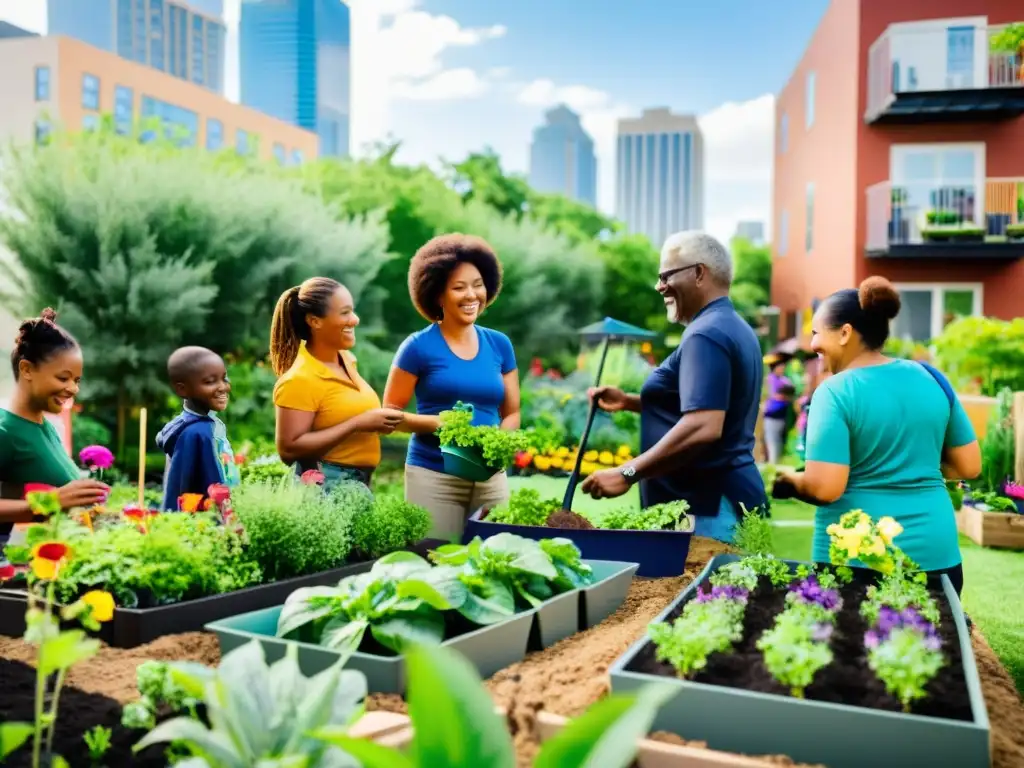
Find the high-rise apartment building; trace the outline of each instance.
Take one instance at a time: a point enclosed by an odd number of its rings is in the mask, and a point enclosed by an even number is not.
[[[738,221],[735,234],[736,237],[743,238],[755,244],[760,244],[764,242],[764,222],[760,221]]]
[[[582,126],[578,115],[563,104],[545,112],[545,123],[534,130],[530,153],[530,182],[532,187],[541,192],[561,194],[571,199],[580,201],[596,207],[597,185],[597,163],[592,139]]]
[[[667,108],[645,109],[640,118],[621,119],[618,123],[616,192],[616,214],[632,232],[646,235],[656,247],[660,247],[668,235],[678,231],[702,228],[704,187],[703,139],[695,117],[688,115],[674,115]]]
[[[319,134],[321,156],[347,156],[349,152],[350,110],[350,48],[351,30],[349,7],[341,0],[242,0],[239,35],[241,102],[277,118]]]
[[[48,0],[48,34],[72,37],[93,46],[207,88],[217,93],[223,93],[226,29],[221,14],[222,0],[202,0],[193,4],[183,0]]]

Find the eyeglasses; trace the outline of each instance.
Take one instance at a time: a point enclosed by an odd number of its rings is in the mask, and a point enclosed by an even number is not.
[[[701,263],[695,263],[686,266],[669,270],[658,274],[658,281],[659,284],[667,285],[668,280],[673,276],[687,270],[701,266]]]

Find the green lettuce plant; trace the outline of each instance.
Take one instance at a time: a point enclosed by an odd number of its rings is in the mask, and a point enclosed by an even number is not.
[[[656,648],[656,657],[671,664],[680,676],[688,679],[706,667],[708,659],[713,653],[729,651],[743,636],[743,620],[749,595],[748,590],[742,587],[727,585],[720,585],[707,590],[702,587],[698,588],[697,595],[685,605],[680,616],[673,623],[661,622],[650,625],[648,633]]]
[[[738,561],[726,564],[717,570],[710,578],[711,585],[720,586],[728,585],[740,587],[752,592],[757,586],[759,577],[763,576],[767,578],[774,587],[785,586],[794,578],[787,564],[770,553],[747,556]]]
[[[600,528],[618,530],[660,530],[693,531],[693,519],[688,516],[689,503],[682,499],[639,509],[621,507],[609,511],[599,520]]]
[[[544,499],[537,490],[530,488],[521,488],[511,493],[509,501],[494,508],[489,512],[487,518],[490,522],[514,525],[534,526],[541,527],[545,526],[550,515],[561,508],[561,499]]]
[[[458,401],[452,410],[442,412],[439,416],[440,425],[436,433],[442,445],[454,445],[462,448],[477,449],[487,466],[497,471],[502,471],[512,465],[517,454],[530,446],[530,438],[526,433],[519,430],[506,430],[496,426],[472,426],[473,413],[471,408]]]
[[[409,546],[425,538],[429,532],[431,525],[430,515],[425,509],[409,502],[398,496],[379,496],[353,516],[353,551],[367,559],[376,559]]]

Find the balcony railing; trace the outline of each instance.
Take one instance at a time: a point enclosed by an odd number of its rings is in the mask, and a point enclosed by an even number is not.
[[[895,25],[888,28],[871,46],[868,57],[868,86],[866,118],[870,121],[886,110],[900,94],[948,92],[1024,87],[1024,56],[1019,52],[999,52],[991,50],[991,40],[1002,28],[939,26],[914,27]]]
[[[887,181],[873,185],[866,190],[867,227],[865,247],[868,252],[887,252],[893,246],[922,245],[934,243],[1002,243],[1019,239],[1024,250],[1024,178],[1016,179],[986,179],[982,186],[968,183],[917,182],[900,185]]]

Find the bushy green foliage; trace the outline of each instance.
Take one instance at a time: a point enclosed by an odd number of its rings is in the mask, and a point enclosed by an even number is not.
[[[529,488],[524,488],[511,492],[509,501],[496,507],[489,512],[487,519],[492,522],[515,525],[536,526],[540,527],[546,525],[548,517],[554,512],[561,508],[561,500],[553,498],[543,499],[535,489]]]
[[[319,486],[298,484],[289,478],[276,481],[244,483],[233,491],[232,500],[235,512],[245,529],[249,541],[248,552],[263,570],[265,579],[271,581],[324,571],[343,565],[352,548],[353,510],[345,508],[331,495],[325,494]]]
[[[367,559],[376,559],[391,552],[403,549],[426,537],[431,527],[431,518],[426,510],[399,497],[387,495],[377,498],[354,515],[353,550]]]
[[[1001,389],[1008,388],[1014,391],[1024,390],[1024,316],[1006,321],[983,317],[964,317],[947,325],[940,336],[933,341],[936,354],[935,363],[951,380],[958,391],[969,391],[976,386],[985,396],[996,396]]]
[[[985,436],[981,443],[982,463],[982,474],[973,484],[976,488],[984,493],[1002,494],[1004,481],[1013,477],[1015,468],[1016,445],[1015,428],[1013,413],[1013,391],[1004,388],[998,395],[996,405],[991,411]]]
[[[611,510],[600,519],[600,528],[620,530],[690,530],[693,522],[687,515],[689,504],[683,500],[653,505],[643,509],[622,507]]]
[[[248,483],[252,482],[257,483],[278,480],[293,475],[293,469],[287,465],[275,454],[252,457],[240,466],[240,472],[243,482]]]

